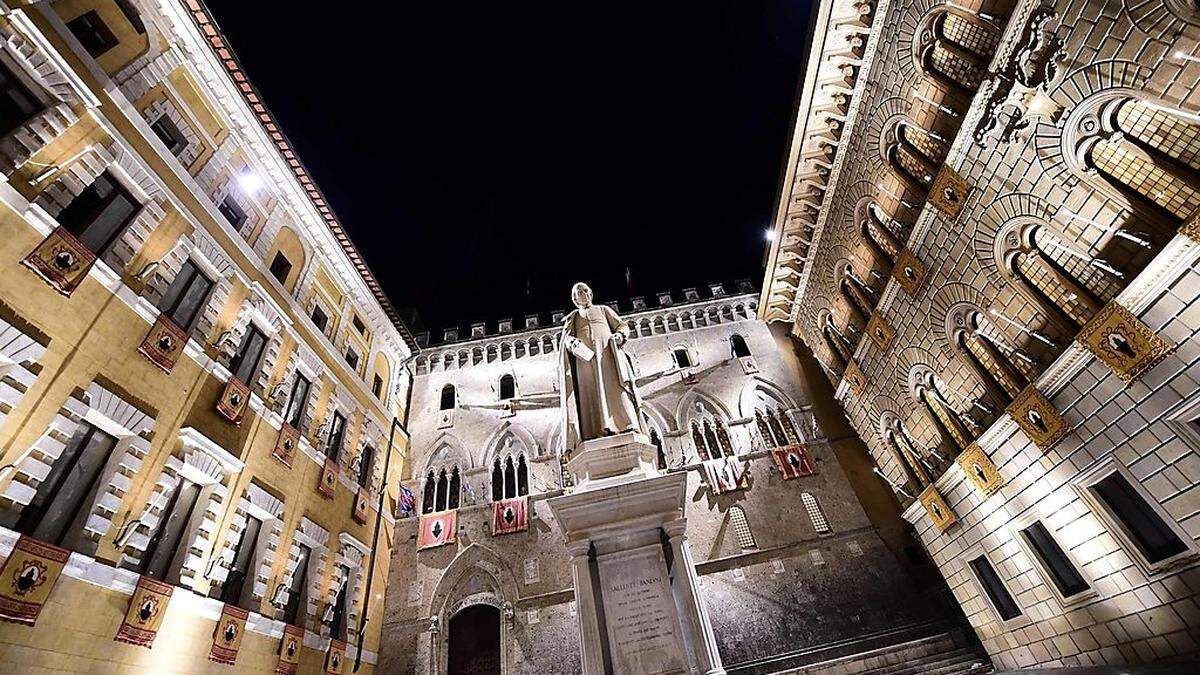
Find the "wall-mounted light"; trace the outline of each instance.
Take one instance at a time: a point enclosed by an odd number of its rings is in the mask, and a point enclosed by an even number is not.
[[[237,175],[238,183],[244,192],[251,195],[257,192],[264,184],[262,179],[255,173],[248,168]]]

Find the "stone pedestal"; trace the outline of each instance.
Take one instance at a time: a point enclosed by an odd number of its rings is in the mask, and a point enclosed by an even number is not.
[[[655,467],[656,449],[641,434],[624,434],[583,443],[566,466],[576,479],[576,492],[549,500],[550,510],[562,529],[571,555],[584,675],[724,674],[705,606],[700,596],[695,568],[685,534],[686,472],[660,475]]]

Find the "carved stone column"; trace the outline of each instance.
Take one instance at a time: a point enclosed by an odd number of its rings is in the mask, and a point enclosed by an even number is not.
[[[696,621],[689,621],[689,626],[693,633],[691,643],[697,651],[695,655],[701,671],[707,675],[724,675],[725,671],[723,667],[717,644],[705,604],[699,590],[695,566],[686,536],[686,519],[681,519],[663,524],[663,528],[669,539],[674,561],[675,582],[677,586],[677,592],[684,595],[685,606],[694,607]]]
[[[602,635],[595,611],[595,602],[590,564],[591,541],[586,539],[569,542],[567,546],[570,557],[580,637],[581,662],[583,675],[603,674],[605,670],[601,649]]]

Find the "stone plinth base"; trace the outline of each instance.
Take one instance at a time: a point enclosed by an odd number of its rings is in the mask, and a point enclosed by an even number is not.
[[[702,673],[712,675],[724,673],[705,607],[699,595],[694,563],[685,537],[686,521],[683,517],[687,482],[687,473],[659,474],[655,468],[656,449],[639,434],[627,434],[583,443],[567,466],[577,479],[577,491],[547,501],[563,532],[571,555],[584,675],[611,673],[621,675]]]

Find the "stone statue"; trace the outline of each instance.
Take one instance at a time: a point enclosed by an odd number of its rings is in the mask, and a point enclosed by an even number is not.
[[[621,348],[629,339],[629,328],[609,306],[592,304],[592,290],[585,283],[576,283],[572,289],[572,299],[577,309],[566,316],[560,343],[560,400],[565,423],[566,448],[572,450],[584,441],[641,429],[632,363]]]

